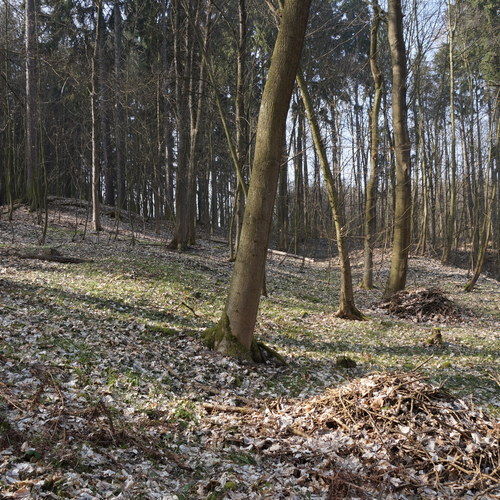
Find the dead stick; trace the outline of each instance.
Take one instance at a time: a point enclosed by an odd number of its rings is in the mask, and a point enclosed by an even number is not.
[[[195,317],[199,317],[198,315],[193,308],[183,301],[182,300],[181,305],[182,305],[189,309],[193,314]]]
[[[255,410],[249,407],[239,407],[224,405],[215,404],[207,403],[203,403],[203,407],[208,410],[214,411],[227,412],[241,413],[246,414],[253,413]]]

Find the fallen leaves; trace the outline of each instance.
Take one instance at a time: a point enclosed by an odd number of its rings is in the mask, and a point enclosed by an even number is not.
[[[390,320],[375,309],[364,324],[354,324],[335,318],[336,270],[325,263],[307,263],[306,271],[291,260],[271,259],[268,266],[269,297],[263,301],[258,331],[291,362],[286,366],[270,365],[254,366],[223,357],[204,348],[197,333],[217,319],[226,292],[230,269],[223,248],[201,241],[197,252],[182,254],[166,252],[159,237],[146,229],[134,237],[149,244],[131,246],[132,229],[123,222],[115,241],[113,223],[102,217],[107,231],[75,243],[74,212],[56,211],[48,232],[49,241],[67,254],[95,261],[77,265],[20,259],[13,254],[2,259],[0,272],[0,492],[7,498],[175,498],[311,498],[380,497],[389,498],[428,497],[472,497],[479,491],[496,494],[487,455],[497,444],[498,426],[484,430],[487,419],[478,408],[445,395],[436,402],[431,387],[416,374],[419,365],[435,376],[464,377],[460,390],[474,393],[483,405],[497,401],[483,374],[495,372],[495,323],[486,313],[445,329],[446,347],[438,351],[421,343],[429,329],[406,321]],[[7,223],[0,220],[0,242],[20,250],[32,247],[36,234],[31,215],[21,207],[9,231],[1,231]],[[451,272],[458,283],[465,273],[421,258],[411,263],[420,268],[422,282],[446,284]],[[452,298],[473,308],[482,303],[492,311],[494,282],[483,280],[481,291]],[[414,374],[406,374],[365,376],[375,368],[394,369],[403,365]],[[365,311],[380,291],[356,291]],[[86,208],[72,204],[65,209],[76,211],[83,222]],[[335,365],[339,356],[350,360],[348,371]],[[427,419],[421,404],[438,406]],[[462,419],[476,413],[472,432]],[[399,398],[415,389],[426,397]]]
[[[482,411],[411,374],[394,374],[380,373],[353,381],[339,388],[331,389],[322,395],[305,400],[288,400],[275,410],[255,410],[252,415],[246,411],[245,417],[232,417],[230,423],[236,430],[235,436],[244,436],[247,449],[256,449],[265,455],[271,455],[294,465],[315,494],[327,489],[329,483],[342,483],[345,493],[355,494],[357,489],[353,482],[364,485],[364,489],[372,495],[383,492],[388,495],[418,495],[424,492],[447,498],[477,493],[498,486],[500,480],[499,435],[495,421],[484,415]],[[214,426],[224,425],[224,418],[218,417]],[[331,475],[340,468],[344,475]],[[350,482],[342,478],[350,476]]]

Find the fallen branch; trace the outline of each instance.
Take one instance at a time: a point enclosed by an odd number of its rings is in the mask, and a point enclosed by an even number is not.
[[[199,317],[199,316],[195,311],[193,308],[183,301],[182,301],[180,305],[182,305],[189,309],[193,314],[195,317]]]
[[[203,403],[203,407],[207,410],[212,411],[240,413],[247,414],[253,413],[256,411],[252,408],[243,406],[239,407],[224,405],[208,403]]]
[[[312,258],[303,256],[273,249],[268,249],[268,254],[285,257],[284,258],[284,259],[289,258],[309,263],[314,263],[316,259]]]
[[[38,260],[43,261],[55,262],[62,263],[75,263],[73,264],[81,263],[94,262],[91,260],[78,258],[74,257],[58,255],[51,255],[29,254],[17,254],[16,256],[22,259]]]

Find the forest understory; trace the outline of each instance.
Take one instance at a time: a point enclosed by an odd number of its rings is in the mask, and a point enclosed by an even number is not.
[[[104,206],[101,233],[91,232],[86,203],[59,198],[50,204],[45,247],[36,246],[42,231],[35,214],[22,207],[15,209],[12,222],[0,218],[0,491],[4,498],[179,498],[242,499],[257,498],[499,498],[499,407],[500,301],[498,281],[482,275],[472,293],[463,292],[469,272],[426,257],[410,257],[407,290],[433,285],[458,306],[456,315],[423,322],[395,316],[380,307],[382,289],[361,290],[362,256],[353,254],[353,274],[357,306],[367,315],[367,321],[349,321],[336,318],[339,273],[336,260],[304,261],[270,253],[267,265],[268,297],[262,299],[256,336],[285,357],[286,365],[275,362],[257,365],[224,357],[204,347],[200,334],[218,321],[227,293],[231,268],[226,244],[202,236],[197,245],[184,254],[166,250],[169,234],[156,234],[153,227],[138,219],[117,221]],[[385,283],[389,256],[380,250],[375,253],[375,282]],[[77,263],[58,262],[50,256],[77,258]]]

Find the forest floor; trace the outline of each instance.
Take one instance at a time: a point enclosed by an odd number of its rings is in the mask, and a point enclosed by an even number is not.
[[[87,209],[71,200],[57,199],[50,206],[46,245],[86,262],[64,263],[22,258],[33,252],[42,229],[24,206],[15,210],[12,222],[0,219],[0,498],[212,498],[432,498],[437,497],[492,498],[500,492],[494,488],[498,472],[494,467],[463,482],[450,476],[446,485],[438,477],[444,466],[437,461],[431,480],[421,472],[422,491],[408,495],[406,475],[388,461],[378,483],[359,483],[366,460],[374,461],[385,438],[367,456],[342,454],[338,443],[353,446],[349,427],[358,428],[354,410],[314,435],[292,423],[305,417],[334,388],[347,384],[348,388],[389,384],[381,373],[399,373],[400,386],[414,387],[416,392],[430,389],[415,385],[424,377],[448,392],[446,407],[473,412],[475,421],[493,422],[499,411],[500,298],[498,281],[482,276],[474,292],[463,292],[468,272],[422,256],[410,260],[408,288],[437,286],[465,311],[458,321],[423,324],[390,316],[378,306],[382,290],[355,290],[358,307],[369,317],[366,321],[354,322],[335,318],[339,273],[335,261],[312,262],[270,255],[267,268],[268,298],[263,297],[257,327],[258,337],[286,357],[287,364],[253,365],[227,358],[205,349],[199,335],[218,320],[226,295],[232,267],[225,244],[205,239],[183,255],[165,249],[165,237],[137,220],[133,225],[121,222],[118,234],[109,209],[103,218],[104,230],[98,235],[85,228]],[[498,446],[498,423],[492,440],[484,434],[467,443],[468,452],[488,446]],[[377,252],[376,283],[384,284],[387,274],[387,257]],[[435,346],[425,343],[437,325],[441,328],[444,344]],[[343,355],[353,360],[356,366],[342,367],[336,362]],[[354,282],[361,278],[361,261],[353,261]],[[330,459],[343,456],[343,476]],[[436,430],[436,447],[447,438]],[[408,434],[412,423],[400,427],[400,434]],[[376,399],[370,403],[373,411],[380,410]],[[407,382],[404,372],[417,381]],[[294,412],[303,407],[300,418]]]

